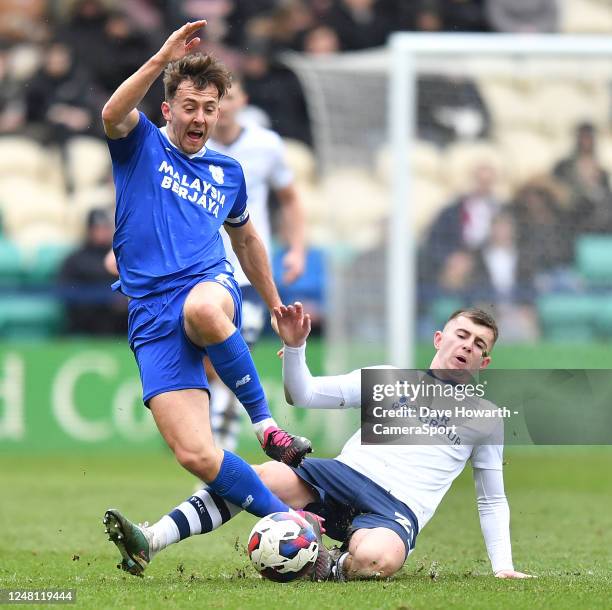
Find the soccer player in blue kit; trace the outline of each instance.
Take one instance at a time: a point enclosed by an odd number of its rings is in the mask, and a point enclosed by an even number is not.
[[[117,198],[114,248],[120,279],[116,287],[130,298],[128,339],[140,369],[144,402],[150,409],[159,430],[179,463],[224,499],[258,516],[290,509],[273,495],[244,460],[215,446],[210,426],[208,385],[202,360],[206,352],[224,383],[232,389],[249,414],[256,433],[268,457],[296,466],[311,448],[308,439],[292,436],[279,428],[271,416],[251,355],[240,333],[241,296],[218,231],[223,223],[229,230],[232,245],[242,267],[271,312],[281,305],[264,247],[249,218],[244,174],[238,162],[204,146],[219,116],[219,101],[232,82],[226,68],[212,57],[193,52],[201,40],[192,36],[206,24],[205,20],[188,23],[173,33],[153,57],[118,87],[101,111],[111,156]],[[159,130],[136,107],[163,71],[165,91],[162,112],[167,125]],[[103,517],[111,539],[120,546],[122,535],[120,515],[111,509]],[[124,555],[125,569],[133,568],[134,558]]]

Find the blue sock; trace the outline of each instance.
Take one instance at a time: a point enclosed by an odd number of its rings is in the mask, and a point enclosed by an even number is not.
[[[206,351],[216,371],[223,382],[236,396],[246,409],[253,424],[271,417],[270,412],[264,392],[250,352],[248,347],[237,329],[230,337],[223,342],[205,347]]]
[[[263,483],[252,467],[238,456],[224,450],[224,456],[218,476],[208,485],[210,490],[252,514],[262,517],[274,512],[286,512],[291,509],[276,497]]]

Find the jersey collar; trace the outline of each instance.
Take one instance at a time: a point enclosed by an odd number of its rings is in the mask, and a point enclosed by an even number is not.
[[[196,153],[190,154],[185,153],[178,148],[170,139],[167,133],[167,125],[159,128],[160,131],[164,136],[172,147],[186,156],[191,159],[196,158],[203,157],[206,153],[207,149],[205,145],[198,151]]]

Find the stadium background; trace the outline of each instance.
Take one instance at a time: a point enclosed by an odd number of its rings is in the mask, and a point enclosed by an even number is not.
[[[245,118],[270,126],[283,136],[307,214],[309,253],[306,275],[292,286],[280,286],[284,300],[302,299],[315,318],[315,337],[308,343],[312,372],[338,372],[385,359],[383,267],[391,246],[385,236],[389,210],[391,161],[386,136],[384,42],[391,31],[611,34],[612,8],[606,0],[550,0],[525,4],[525,14],[504,0],[393,1],[208,0],[196,1],[9,0],[0,4],[0,366],[0,519],[6,527],[16,518],[28,519],[27,497],[34,485],[48,498],[62,485],[73,500],[83,489],[97,505],[82,508],[89,517],[111,496],[131,507],[139,506],[130,495],[130,477],[149,465],[167,488],[150,506],[160,511],[182,497],[187,478],[176,470],[141,402],[137,370],[123,334],[125,303],[112,294],[100,269],[106,213],[112,213],[114,193],[99,117],[101,105],[115,87],[155,51],[171,30],[188,19],[204,16],[209,22],[202,45],[242,72],[251,103]],[[609,342],[612,331],[612,193],[608,174],[612,169],[612,74],[606,67],[590,70],[570,63],[549,72],[502,62],[491,67],[476,63],[419,72],[414,160],[414,225],[418,247],[416,366],[426,366],[431,358],[430,331],[457,305],[480,304],[492,309],[501,320],[502,338],[494,354],[499,368],[611,368]],[[574,528],[581,511],[570,502],[590,502],[600,534],[572,539],[582,571],[590,569],[592,548],[600,555],[599,569],[610,565],[609,524],[599,512],[609,500],[609,450],[545,449],[534,466],[529,454],[513,448],[509,478],[518,503],[527,506],[546,476],[555,482],[533,506],[544,516],[553,504],[569,502],[562,528]],[[255,359],[279,422],[312,437],[318,454],[334,454],[355,427],[359,414],[310,414],[284,406],[276,339],[269,335],[256,346]],[[19,583],[19,575],[8,559],[41,547],[71,552],[80,545],[47,537],[34,544],[12,532],[0,568],[0,581]],[[576,153],[576,133],[594,135],[595,155]],[[256,460],[261,456],[246,425],[239,452]],[[142,106],[155,119],[161,94],[157,86]],[[150,473],[133,488],[153,492],[156,478]],[[120,475],[122,455],[133,455],[133,470]],[[276,272],[283,243],[282,227],[277,227]],[[471,496],[464,476],[455,497]],[[57,498],[52,498],[54,514],[70,509]],[[534,516],[524,531],[535,532],[542,524]],[[452,498],[445,515],[463,511]],[[97,227],[97,242],[82,245]],[[76,530],[97,541],[83,523]],[[56,572],[55,581],[76,571]],[[487,221],[475,223],[468,210]]]

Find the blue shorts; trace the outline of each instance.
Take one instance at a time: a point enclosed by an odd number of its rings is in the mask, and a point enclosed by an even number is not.
[[[406,556],[414,548],[418,531],[418,522],[411,509],[367,477],[335,459],[306,458],[300,466],[292,470],[318,493],[319,500],[304,508],[325,518],[325,528],[328,536],[343,543],[347,547],[351,536],[356,530],[382,527],[393,530],[404,541]]]
[[[196,278],[182,287],[160,294],[131,300],[128,309],[128,335],[129,343],[138,364],[143,391],[143,401],[147,407],[152,397],[168,391],[197,388],[207,390],[208,384],[203,365],[204,348],[194,345],[187,336],[184,328],[183,309],[184,303],[191,289],[196,285],[203,282],[215,282],[225,287],[232,296],[234,303],[234,325],[240,330],[242,301],[240,290],[233,276],[223,266]]]

